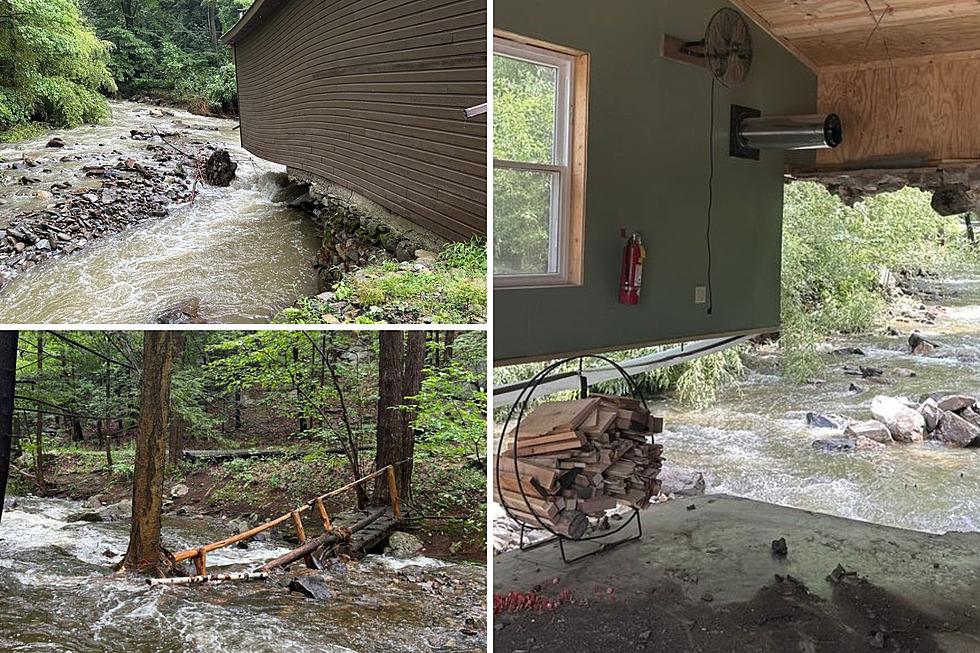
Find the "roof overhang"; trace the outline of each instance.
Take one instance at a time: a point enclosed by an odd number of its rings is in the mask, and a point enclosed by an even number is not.
[[[220,38],[225,45],[233,45],[242,39],[285,4],[289,0],[255,0],[243,17],[226,33]]]

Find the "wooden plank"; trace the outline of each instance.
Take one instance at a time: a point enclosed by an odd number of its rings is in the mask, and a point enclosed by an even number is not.
[[[980,158],[980,131],[975,128],[975,117],[980,109],[980,58],[961,58],[917,60],[907,64],[881,68],[834,69],[821,74],[819,88],[819,109],[838,112],[844,124],[845,142],[837,149],[817,152],[817,166],[822,169],[839,169],[858,162],[913,156],[922,161],[969,160]]]
[[[733,5],[745,14],[748,18],[754,22],[766,33],[780,44],[813,72],[818,72],[819,67],[813,58],[796,45],[793,41],[779,36],[775,33],[771,24],[765,15],[756,10],[752,1],[748,0],[730,0]]]
[[[524,417],[520,425],[520,434],[529,436],[545,434],[560,430],[568,431],[577,429],[598,407],[599,400],[594,397],[566,402],[548,402],[540,404]]]

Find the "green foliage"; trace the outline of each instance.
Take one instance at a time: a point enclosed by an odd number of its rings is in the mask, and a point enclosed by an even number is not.
[[[554,69],[535,65],[507,57],[495,56],[493,88],[494,108],[494,158],[524,162],[553,163],[554,155],[556,81]],[[505,169],[494,169],[494,256],[496,273],[548,273],[549,229],[553,178],[550,174],[532,171]]]
[[[6,143],[10,143],[34,138],[39,136],[45,132],[45,126],[32,122],[26,122],[24,123],[16,124],[12,127],[4,131],[0,132],[0,142]]]
[[[187,102],[200,112],[223,113],[237,110],[237,85],[230,50],[223,45],[212,46],[208,7],[215,10],[215,29],[218,34],[228,30],[237,22],[239,10],[248,8],[252,0],[175,0],[166,3],[155,0],[133,0],[134,13],[129,18],[123,14],[122,4],[117,0],[84,0],[85,11],[96,26],[100,36],[113,44],[114,48],[110,69],[121,91],[127,94],[148,94]]]
[[[17,14],[12,30],[7,27],[0,28],[0,69],[6,72],[0,80],[0,131],[7,132],[9,139],[11,128],[29,121],[48,122],[58,127],[74,127],[86,122],[104,122],[109,116],[108,106],[100,92],[114,92],[116,87],[107,65],[112,44],[97,38],[85,21],[75,0],[5,0],[10,6],[0,3],[0,12],[11,10]]]
[[[660,393],[672,392],[679,401],[698,409],[709,406],[717,400],[720,390],[744,375],[745,368],[742,359],[743,349],[737,347],[677,365],[661,368],[634,376],[633,380],[646,399]],[[553,362],[524,364],[495,369],[494,381],[496,385],[504,385],[530,379]],[[666,346],[660,346],[609,353],[604,356],[619,362],[643,357],[671,348]],[[632,394],[631,388],[625,380],[619,378],[595,385],[593,392],[628,396]],[[549,400],[571,399],[578,396],[577,391],[568,391],[550,396]],[[572,362],[559,367],[553,373],[574,372],[578,371],[578,363]],[[600,365],[601,361],[587,361],[586,366]],[[498,421],[506,415],[506,411],[498,411],[497,416]]]
[[[487,299],[487,261],[486,242],[476,239],[469,242],[449,244],[440,252],[434,267],[420,271],[405,270],[395,261],[389,260],[366,266],[355,274],[348,274],[334,290],[337,299],[348,302],[360,311],[354,323],[420,323],[425,317],[438,324],[465,324],[480,323],[486,321]],[[330,304],[316,299],[306,299],[277,316],[277,322],[294,323],[321,323],[330,310]]]
[[[479,458],[484,456],[487,431],[486,425],[487,393],[480,388],[486,376],[479,363],[457,355],[447,364],[433,365],[426,368],[421,392],[413,398],[416,408],[416,416],[412,424],[419,434],[419,444],[422,449],[452,456],[474,454]],[[430,348],[441,348],[440,344],[430,343]]]
[[[822,186],[812,183],[795,182],[786,186],[783,238],[782,286],[782,335],[780,342],[785,373],[800,382],[808,380],[820,372],[822,366],[816,347],[818,341],[827,335],[862,332],[874,326],[888,300],[879,283],[879,275],[885,270],[899,275],[940,273],[956,265],[978,261],[976,251],[968,245],[961,219],[941,217],[932,210],[929,194],[910,188],[897,192],[878,195],[852,207],[846,206]]]

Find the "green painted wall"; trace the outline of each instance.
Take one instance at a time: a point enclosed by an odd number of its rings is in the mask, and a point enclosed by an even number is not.
[[[495,0],[495,27],[588,51],[592,56],[584,287],[494,291],[494,359],[543,358],[562,353],[623,348],[637,344],[683,341],[707,335],[747,331],[778,326],[784,154],[764,151],[761,162],[731,159],[728,155],[729,107],[733,103],[760,108],[766,115],[812,113],[816,106],[816,76],[753,24],[755,59],[748,81],[736,90],[717,86],[714,133],[715,171],[713,226],[713,314],[694,302],[695,286],[707,284],[706,232],[710,72],[659,57],[661,36],[665,32],[693,40],[700,37],[712,13],[728,3],[717,0]],[[622,306],[617,301],[622,241],[619,228],[641,232],[648,254],[640,306]]]

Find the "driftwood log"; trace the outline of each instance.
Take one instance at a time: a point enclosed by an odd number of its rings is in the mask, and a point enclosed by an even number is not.
[[[214,574],[198,576],[167,578],[150,578],[146,579],[146,583],[151,586],[162,585],[186,585],[221,582],[248,582],[268,579],[268,573],[260,572],[251,572],[249,573],[238,573]]]
[[[313,539],[309,540],[299,547],[288,553],[263,565],[258,571],[265,572],[293,563],[312,553],[322,546],[326,546],[338,543],[349,537],[349,535],[362,530],[387,513],[388,507],[382,507],[371,513],[348,528],[337,528]]]

